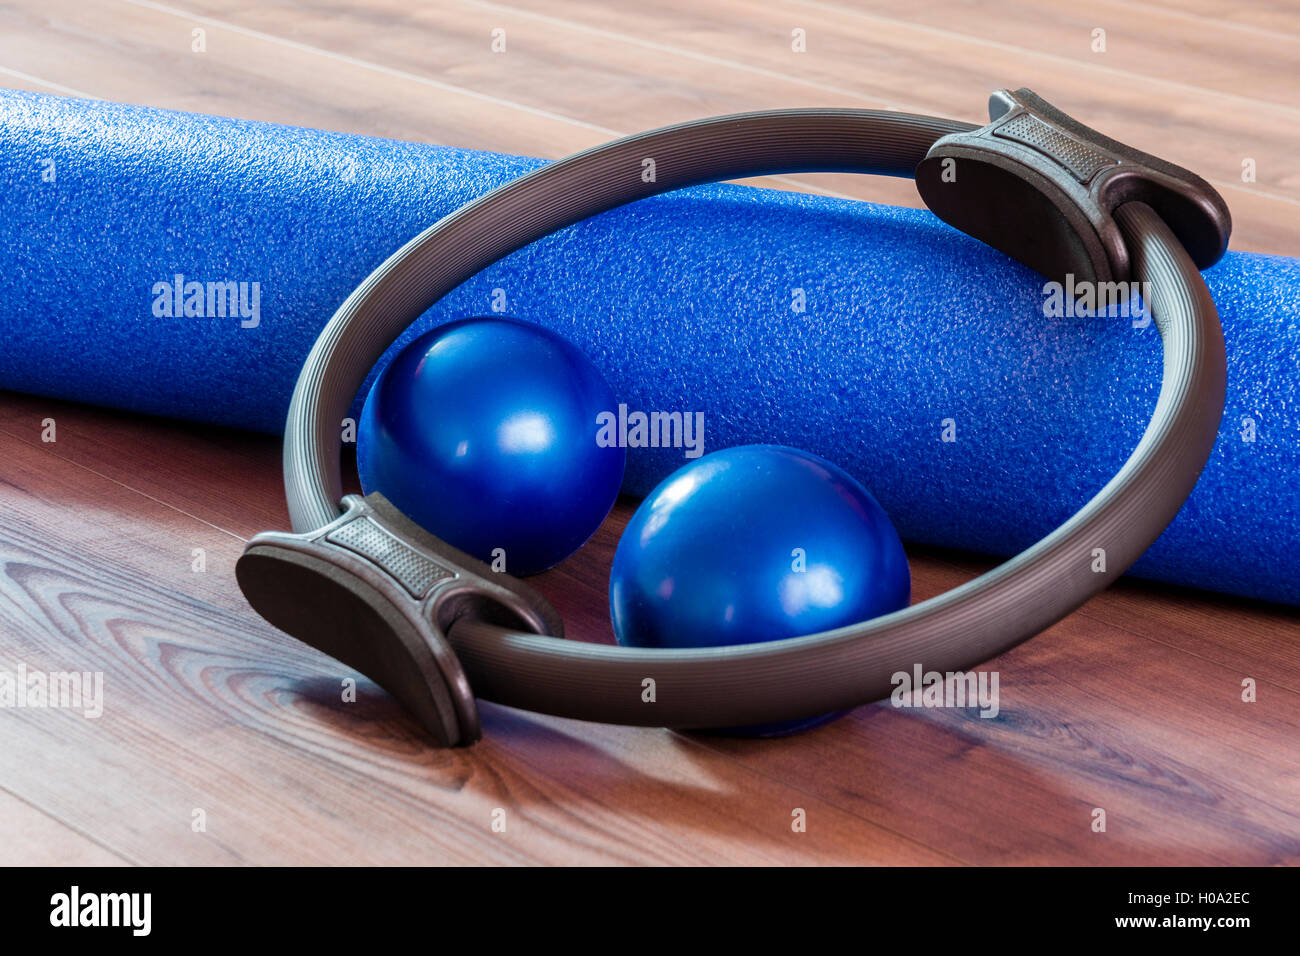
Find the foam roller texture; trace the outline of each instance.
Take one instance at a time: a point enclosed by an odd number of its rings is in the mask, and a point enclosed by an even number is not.
[[[1160,341],[1153,325],[1137,329],[1128,317],[1043,318],[1043,279],[920,210],[719,184],[662,196],[608,213],[519,251],[462,286],[428,312],[394,348],[436,323],[497,310],[553,328],[585,350],[630,410],[704,412],[706,451],[752,441],[788,444],[828,457],[867,485],[908,541],[1008,556],[1050,531],[1103,486],[1136,444],[1154,406],[1160,379]],[[354,286],[402,242],[473,197],[536,167],[542,160],[0,90],[0,301],[3,305],[0,387],[161,415],[279,433],[300,364],[320,329]],[[1293,604],[1300,599],[1300,260],[1232,251],[1205,275],[1224,322],[1229,388],[1219,439],[1193,496],[1131,573],[1151,579]],[[682,449],[630,449],[624,490],[641,495],[684,461]],[[184,283],[236,283],[224,316],[203,295],[186,314]],[[172,286],[183,276],[180,310]]]

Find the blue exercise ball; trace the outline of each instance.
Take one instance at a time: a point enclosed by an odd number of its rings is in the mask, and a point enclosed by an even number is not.
[[[613,394],[599,371],[579,349],[550,331],[516,319],[492,317],[459,320],[428,331],[404,347],[374,382],[365,402],[358,430],[358,470],[364,492],[378,491],[422,527],[456,547],[511,574],[528,575],[551,567],[578,549],[602,523],[616,499],[623,477],[626,452],[622,447],[598,445],[598,414],[617,409]]]
[[[800,636],[859,622],[906,607],[910,599],[910,573],[901,541],[884,510],[859,482],[831,462],[807,452],[775,445],[748,445],[721,450],[692,461],[667,478],[642,501],[621,537],[612,566],[609,595],[614,632],[620,645],[651,648],[686,648],[744,644]],[[830,714],[796,721],[711,731],[753,736],[772,736],[809,728],[840,715]]]

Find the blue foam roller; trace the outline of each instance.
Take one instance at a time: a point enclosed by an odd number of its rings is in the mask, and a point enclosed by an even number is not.
[[[694,188],[607,213],[520,251],[465,284],[428,312],[401,341],[445,320],[502,309],[566,335],[594,360],[629,411],[703,412],[705,450],[758,441],[796,446],[827,457],[860,479],[887,510],[906,541],[1006,555],[1047,533],[1102,487],[1135,446],[1154,405],[1160,378],[1159,334],[1121,317],[1043,318],[1043,279],[922,211],[730,185]],[[539,165],[540,160],[3,90],[0,94],[0,302],[4,303],[0,387],[168,416],[280,432],[299,365],[323,324],[358,281],[401,243],[466,201]],[[1227,405],[1217,446],[1190,500],[1132,573],[1158,580],[1294,604],[1300,603],[1300,260],[1233,252],[1205,274],[1221,313],[1228,353]],[[684,449],[630,449],[625,490],[642,495],[684,460]],[[203,284],[186,308],[186,283]]]

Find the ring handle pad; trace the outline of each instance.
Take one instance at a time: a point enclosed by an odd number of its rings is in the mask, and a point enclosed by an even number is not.
[[[364,498],[350,494],[343,499],[344,512],[335,522],[305,534],[266,532],[252,538],[236,565],[236,578],[249,604],[268,622],[366,675],[399,700],[442,747],[469,745],[481,736],[477,705],[463,670],[445,635],[462,615],[537,634],[562,637],[562,621],[546,599],[518,579],[493,572],[488,566],[428,533],[402,514],[378,492]]]
[[[1131,259],[1113,212],[1127,202],[1141,202],[1153,208],[1167,224],[1201,270],[1216,263],[1226,249],[1232,224],[1227,206],[1209,183],[1185,169],[1115,141],[1073,119],[1027,89],[994,92],[989,101],[990,124],[974,130],[938,138],[916,169],[917,189],[928,207],[946,222],[1061,283],[1107,283],[1131,280]]]

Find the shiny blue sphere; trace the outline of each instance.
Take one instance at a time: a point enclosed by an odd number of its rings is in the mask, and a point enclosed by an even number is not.
[[[625,530],[615,554],[610,583],[611,616],[618,643],[635,647],[682,648],[743,644],[800,636],[862,621],[907,607],[910,597],[910,573],[901,541],[884,511],[862,485],[837,466],[813,454],[782,446],[751,445],[729,448],[702,457],[680,468],[644,499]],[[839,715],[826,716],[730,730],[748,736],[770,736],[809,728]]]
[[[522,576],[544,570],[576,551],[602,523],[616,499],[623,478],[626,450],[597,444],[598,414],[618,408],[611,390],[591,361],[571,343],[543,328],[512,318],[471,318],[434,328],[405,346],[375,381],[366,400],[358,430],[358,468],[364,492],[378,491],[427,531],[482,560],[491,562],[503,548],[506,572]]]

